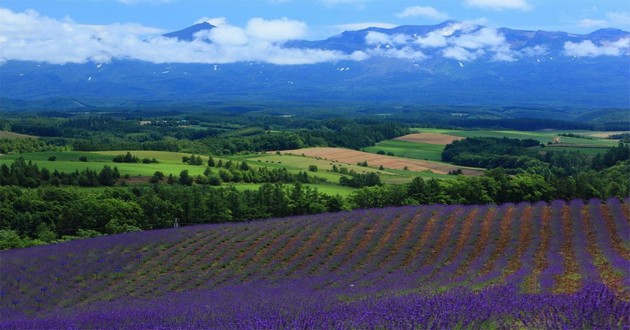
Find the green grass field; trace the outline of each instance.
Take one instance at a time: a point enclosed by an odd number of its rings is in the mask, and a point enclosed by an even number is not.
[[[611,147],[617,145],[619,141],[595,137],[589,139],[559,136],[559,134],[574,134],[586,136],[604,132],[587,131],[579,130],[561,130],[527,131],[503,130],[461,130],[443,129],[421,128],[415,128],[411,130],[418,133],[426,132],[447,134],[455,136],[466,137],[494,137],[501,138],[503,137],[521,139],[535,139],[546,145],[549,142],[553,142],[554,138],[559,137],[562,144],[593,145],[604,147]]]
[[[41,168],[45,167],[52,171],[71,172],[88,168],[95,171],[100,171],[104,165],[115,166],[123,176],[138,177],[150,177],[157,171],[178,176],[181,171],[186,170],[193,176],[203,174],[208,157],[202,155],[203,165],[193,166],[182,162],[182,158],[191,155],[186,153],[155,151],[131,151],[133,155],[139,158],[157,159],[158,164],[130,163],[113,163],[113,156],[124,155],[127,151],[75,152],[71,151],[55,152],[49,151],[32,153],[0,155],[0,164],[10,165],[18,156],[34,162]],[[387,169],[381,170],[371,167],[335,163],[328,160],[286,154],[256,153],[214,157],[215,161],[232,161],[238,163],[245,161],[252,167],[285,168],[291,173],[306,172],[311,176],[326,179],[327,183],[317,185],[322,192],[345,195],[351,192],[352,188],[342,187],[337,184],[342,174],[332,172],[333,164],[360,173],[378,173],[385,184],[397,184],[409,182],[416,176],[428,178],[433,177],[449,179],[454,177],[428,172],[417,172]],[[420,128],[413,131],[420,132],[440,133],[464,137],[503,137],[524,139],[529,138],[535,139],[545,144],[561,134],[572,133],[590,137],[599,132],[585,131],[544,131],[526,132],[507,130],[480,130],[470,131],[443,129]],[[395,140],[383,141],[372,147],[365,148],[366,152],[377,153],[381,151],[390,152],[399,157],[440,162],[443,146],[425,143]],[[606,148],[617,145],[618,141],[595,137],[589,139],[560,136],[561,146],[550,145],[539,150],[576,150],[592,155],[605,152]],[[0,137],[29,137],[24,135],[0,131]],[[316,172],[308,171],[311,165],[318,167]],[[80,161],[79,157],[87,156],[87,162]],[[47,160],[52,156],[56,156],[55,162]],[[256,185],[241,185],[245,187],[252,187],[256,189]]]
[[[14,133],[15,132],[4,131],[0,130],[0,139],[9,139],[28,138],[39,138],[36,136],[28,135],[24,134]]]
[[[245,160],[250,164],[278,168],[285,167],[292,173],[296,173],[300,171],[308,171],[309,165],[314,165],[318,167],[318,172],[308,172],[309,175],[324,178],[330,183],[336,184],[343,175],[339,173],[332,172],[332,168],[334,164],[338,167],[344,167],[359,173],[376,173],[380,175],[383,183],[392,184],[406,183],[411,181],[415,176],[430,177],[450,177],[450,176],[428,172],[420,172],[385,169],[381,170],[371,167],[364,167],[356,165],[335,163],[329,160],[285,154],[281,155],[273,154],[262,154],[258,155],[247,155],[240,158],[237,155],[236,159]]]
[[[414,142],[397,140],[388,140],[377,143],[375,146],[364,148],[365,152],[378,153],[379,151],[390,152],[396,156],[414,159],[437,161],[441,161],[441,153],[443,149],[443,146],[432,144]]]
[[[40,152],[4,155],[0,155],[0,164],[10,165],[15,159],[22,157],[27,161],[32,161],[42,168],[66,173],[88,169],[98,172],[106,165],[117,168],[123,177],[127,175],[132,178],[143,177],[142,182],[147,181],[156,171],[160,171],[166,175],[172,174],[178,176],[182,170],[188,170],[190,175],[202,175],[205,169],[208,156],[200,156],[205,164],[198,166],[189,165],[182,162],[182,157],[191,155],[186,153],[155,151],[132,151],[131,154],[141,159],[146,158],[155,158],[159,163],[116,163],[111,160],[117,155],[124,155],[127,151],[113,151],[83,152],[65,151],[63,152]],[[315,185],[322,193],[348,195],[355,189],[338,185],[339,180],[343,175],[339,173],[332,172],[332,167],[335,163],[328,160],[311,158],[301,156],[270,154],[244,154],[218,157],[212,157],[216,160],[226,162],[230,160],[238,164],[243,161],[247,162],[251,167],[286,168],[290,173],[307,172],[309,176],[323,178],[327,182]],[[415,176],[451,178],[451,176],[436,174],[429,172],[418,172],[388,169],[380,170],[376,168],[336,163],[338,168],[344,167],[359,173],[378,173],[381,177],[382,182],[388,184],[398,184],[410,182]],[[236,187],[240,189],[257,189],[259,185],[251,184],[237,184]],[[317,166],[317,172],[308,171],[311,165]],[[87,162],[80,161],[79,157],[87,156]],[[47,160],[52,156],[56,156],[55,162]]]
[[[345,186],[341,186],[336,184],[304,184],[304,186],[308,186],[317,189],[321,193],[329,195],[340,195],[346,197],[357,189]],[[251,190],[256,190],[263,184],[255,184],[240,183],[236,184],[226,184],[222,186],[227,187],[231,186],[235,187],[238,191]],[[288,183],[284,186],[289,185]]]
[[[32,161],[37,164],[40,168],[47,168],[52,171],[57,170],[61,172],[72,172],[76,170],[80,171],[88,168],[92,170],[99,171],[106,165],[113,167],[117,167],[121,175],[138,176],[150,176],[157,171],[161,171],[167,175],[169,174],[178,175],[183,170],[187,169],[191,175],[203,174],[206,166],[193,166],[182,163],[182,156],[189,156],[189,154],[152,151],[133,151],[132,154],[140,158],[155,158],[160,162],[156,164],[130,163],[116,163],[112,161],[113,157],[120,154],[125,154],[127,151],[108,151],[106,152],[41,152],[5,155],[0,156],[0,164],[5,164],[9,165],[17,158],[22,157],[27,161]],[[48,158],[53,155],[58,159],[49,162]],[[79,158],[83,156],[87,157],[87,162],[80,161]],[[207,162],[208,157],[201,157]]]

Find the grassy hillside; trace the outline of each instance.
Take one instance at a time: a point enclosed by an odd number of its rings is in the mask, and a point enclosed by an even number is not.
[[[32,138],[38,138],[35,136],[29,135],[6,131],[0,130],[0,139],[13,139]]]
[[[604,138],[605,132],[570,130],[572,131],[554,130],[532,131],[500,130],[463,130],[445,129],[415,128],[415,132],[439,133],[463,137],[495,137],[500,138],[504,137],[518,139],[535,139],[546,145],[549,142],[553,142],[555,138],[559,138],[563,144],[584,145],[606,147],[611,147],[617,145],[617,141]],[[565,136],[560,134],[572,134],[593,138],[591,139],[580,138]]]
[[[623,328],[630,325],[630,251],[629,202],[612,199],[603,204],[600,200],[544,203],[473,206],[453,206],[433,205],[367,210],[234,224],[203,226],[117,235],[42,247],[0,252],[1,272],[0,328],[180,328],[414,328]]]

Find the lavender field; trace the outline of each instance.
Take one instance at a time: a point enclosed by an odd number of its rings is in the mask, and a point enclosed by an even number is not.
[[[159,329],[182,328],[256,329],[330,328],[334,329],[413,328],[565,328],[630,329],[630,199],[589,200],[588,201],[466,206],[428,205],[366,210],[242,223],[201,226],[123,234],[25,249],[0,252],[0,329]]]

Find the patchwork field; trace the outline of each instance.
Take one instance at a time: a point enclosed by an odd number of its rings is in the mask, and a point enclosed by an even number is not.
[[[243,223],[188,227],[109,236],[35,248],[0,251],[0,280],[0,329],[150,328],[274,329],[317,328],[354,329],[461,328],[526,329],[569,328],[626,329],[630,324],[630,227],[628,199],[593,200],[586,202],[581,200],[495,205],[430,205],[364,210]]]
[[[356,164],[360,162],[367,162],[370,167],[381,167],[401,170],[405,169],[418,172],[429,171],[440,174],[446,174],[450,171],[461,169],[465,175],[480,175],[484,171],[480,169],[465,168],[443,163],[383,155],[341,148],[321,147],[323,148],[308,148],[282,151],[282,153],[297,155],[302,155],[308,157],[324,159],[345,164]]]
[[[554,130],[532,131],[498,130],[465,130],[443,129],[417,128],[413,130],[421,134],[434,133],[455,136],[463,138],[468,137],[496,137],[500,138],[505,137],[519,139],[534,139],[539,141],[544,144],[554,141],[555,138],[559,138],[561,143],[565,144],[580,145],[591,145],[603,147],[610,147],[618,145],[618,141],[604,138],[614,132],[580,131],[582,130]],[[579,138],[575,137],[562,136],[559,134],[573,134],[588,137],[592,137],[592,139]]]
[[[457,140],[463,139],[463,137],[440,133],[433,133],[428,132],[422,133],[409,134],[395,139],[398,140],[412,142],[416,142],[429,144],[440,145],[444,145],[449,144]]]
[[[0,139],[4,139],[3,138],[7,139],[26,138],[38,138],[35,136],[29,135],[0,130]]]

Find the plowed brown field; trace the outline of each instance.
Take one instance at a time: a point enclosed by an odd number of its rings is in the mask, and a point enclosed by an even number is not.
[[[460,169],[460,167],[441,163],[390,156],[375,154],[343,148],[322,147],[320,148],[310,148],[289,150],[281,151],[281,153],[297,155],[303,155],[308,157],[321,158],[342,163],[351,164],[366,161],[370,167],[378,167],[382,165],[385,168],[402,170],[406,168],[411,171],[418,171],[418,172],[430,170],[434,173],[443,174],[448,174],[449,171]],[[484,171],[475,169],[467,169],[461,168],[464,175],[481,175]]]
[[[460,137],[446,134],[434,133],[416,133],[414,134],[410,134],[396,138],[396,140],[399,140],[411,142],[418,142],[430,144],[441,145],[445,145],[451,143],[456,140],[460,140],[464,137]]]

